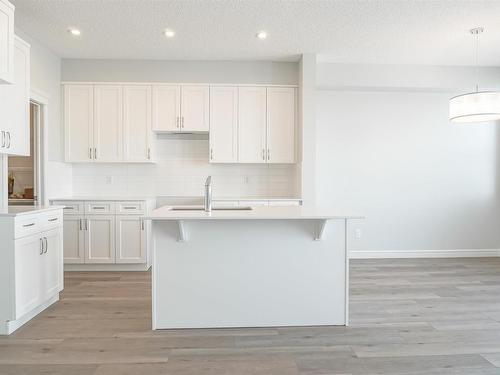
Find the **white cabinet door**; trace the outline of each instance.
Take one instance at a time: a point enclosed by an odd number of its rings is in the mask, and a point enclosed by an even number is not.
[[[153,131],[164,132],[180,131],[180,116],[181,90],[179,85],[153,85],[152,92],[152,123]]]
[[[16,298],[15,303],[16,319],[22,316],[26,313],[30,311],[38,305],[41,299],[39,283],[40,279],[39,271],[42,254],[42,241],[38,232],[36,235],[29,236],[15,241],[15,294]]]
[[[136,85],[132,86],[124,86],[124,161],[147,161],[151,159],[151,86],[147,85]]]
[[[14,6],[6,0],[0,0],[0,83],[9,84],[14,82],[14,10]]]
[[[210,132],[209,136],[210,144],[210,162],[219,163],[236,163],[238,160],[237,146],[238,147],[238,88],[236,87],[210,87]]]
[[[122,151],[123,137],[123,91],[122,86],[116,85],[94,85],[94,111],[93,154],[94,160],[101,162],[111,162],[120,161],[123,157]]]
[[[15,155],[21,155],[28,156],[30,153],[30,127],[29,120],[30,78],[30,46],[21,39],[16,37],[13,50],[15,65],[14,83],[7,85],[0,85],[0,112],[2,116],[0,123],[0,153]]]
[[[90,215],[85,218],[86,223],[85,242],[85,263],[115,263],[115,215]]]
[[[181,130],[186,132],[193,131],[209,131],[209,86],[205,85],[183,85],[181,89]]]
[[[241,163],[266,163],[266,87],[239,87],[239,92],[238,99],[239,103],[238,108],[238,161]]]
[[[64,114],[65,136],[65,160],[68,162],[88,162],[93,160],[93,125],[94,119],[93,110],[94,106],[93,93],[93,85],[84,84],[64,85]]]
[[[42,299],[47,299],[53,296],[62,290],[63,282],[63,262],[62,257],[63,235],[63,229],[61,227],[60,227],[40,233],[44,243],[42,256],[40,258],[39,268],[41,295]]]
[[[125,216],[117,215],[116,220],[116,263],[146,263],[146,239],[145,224],[141,217],[135,216]]]
[[[85,224],[83,216],[76,216],[64,215],[64,242],[63,251],[64,259],[64,263],[73,264],[79,264],[84,263],[84,256],[85,252],[84,245],[84,224]]]
[[[274,87],[269,87],[267,90],[267,161],[270,163],[295,163],[295,107],[296,96],[294,88]]]

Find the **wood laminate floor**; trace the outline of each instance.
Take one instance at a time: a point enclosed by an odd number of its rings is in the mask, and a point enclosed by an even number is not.
[[[151,331],[150,274],[145,272],[74,272],[65,274],[65,288],[60,301],[9,337],[0,337],[0,375],[50,374],[79,375],[163,374],[198,375],[302,374],[500,374],[500,258],[482,259],[356,260],[351,262],[351,327],[325,327]]]

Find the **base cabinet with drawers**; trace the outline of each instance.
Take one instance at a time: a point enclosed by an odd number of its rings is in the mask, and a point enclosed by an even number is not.
[[[64,206],[64,264],[132,264],[143,265],[145,269],[150,267],[150,257],[151,235],[150,223],[142,219],[154,204],[151,200],[136,201],[70,201],[58,200],[51,203]]]
[[[2,262],[0,262],[0,334],[10,334],[33,317],[59,299],[59,293],[63,288],[63,220],[62,207],[40,212],[36,212],[12,216],[0,216],[0,223]]]

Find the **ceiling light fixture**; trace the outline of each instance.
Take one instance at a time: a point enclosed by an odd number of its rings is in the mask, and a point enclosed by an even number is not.
[[[79,36],[81,35],[81,31],[78,29],[74,28],[70,28],[69,27],[68,32],[74,36]]]
[[[175,36],[175,31],[174,31],[170,29],[166,29],[164,32],[164,34],[167,38],[171,38]]]
[[[451,98],[449,102],[449,115],[450,121],[458,123],[467,123],[500,120],[500,92],[496,91],[479,91],[479,62],[478,58],[479,42],[479,36],[484,30],[481,26],[470,30],[470,32],[475,38],[475,54],[476,76],[476,86],[474,92],[464,94]]]
[[[257,38],[262,40],[267,38],[267,32],[263,31],[261,31],[257,33],[256,36]]]

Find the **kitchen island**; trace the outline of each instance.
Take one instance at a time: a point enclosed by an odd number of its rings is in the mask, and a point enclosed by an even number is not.
[[[355,215],[338,215],[307,207],[261,207],[215,210],[206,212],[198,208],[174,207],[164,206],[153,211],[146,219],[152,220],[152,229],[154,240],[152,280],[153,294],[153,329],[243,327],[326,325],[348,325],[348,282],[349,262],[347,254],[347,227],[350,220],[363,218]]]

